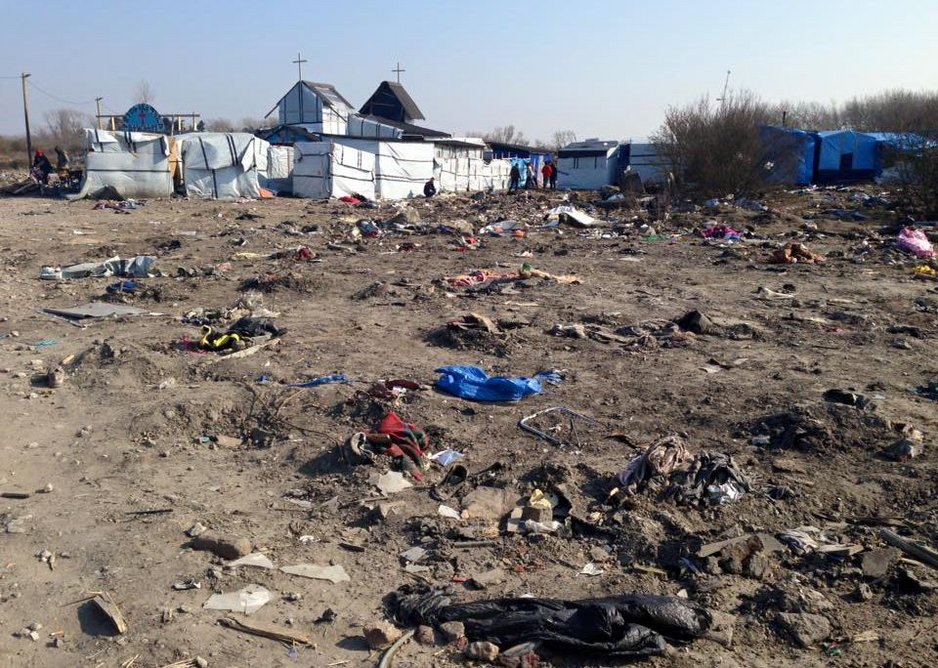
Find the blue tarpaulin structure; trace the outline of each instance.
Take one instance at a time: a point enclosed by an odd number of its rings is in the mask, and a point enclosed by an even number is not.
[[[874,135],[850,130],[817,132],[818,140],[816,162],[816,179],[818,183],[868,180],[875,178],[879,164],[880,146]]]
[[[803,130],[773,126],[763,126],[759,131],[765,146],[767,158],[772,164],[769,182],[802,185],[811,184],[814,180],[815,159],[817,143],[817,135]]]

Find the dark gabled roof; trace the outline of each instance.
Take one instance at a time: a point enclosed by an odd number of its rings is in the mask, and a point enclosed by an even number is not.
[[[425,120],[421,111],[402,84],[395,82],[383,81],[372,95],[360,109],[360,113],[364,115],[374,115],[382,117],[386,115],[381,113],[396,101],[403,111],[406,118],[417,120]]]
[[[278,100],[273,107],[265,116],[265,119],[272,114],[277,108],[286,96],[299,85],[302,84],[311,90],[322,99],[325,105],[335,108],[343,105],[349,112],[353,109],[352,105],[340,94],[332,84],[312,82],[304,80],[296,83]]]
[[[364,119],[379,123],[393,127],[403,131],[404,135],[416,136],[428,138],[438,137],[445,138],[452,137],[449,133],[422,127],[413,124],[392,120],[378,116],[361,114]]]

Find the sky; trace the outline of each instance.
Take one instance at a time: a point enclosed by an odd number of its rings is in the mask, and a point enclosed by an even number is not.
[[[154,93],[153,105],[163,114],[199,112],[203,118],[262,118],[297,79],[296,53],[309,61],[302,66],[304,79],[331,83],[357,108],[399,62],[405,71],[400,78],[425,115],[424,125],[458,135],[513,124],[529,139],[549,139],[556,130],[573,130],[578,138],[633,139],[647,136],[660,126],[667,106],[686,104],[705,94],[718,98],[730,69],[729,90],[749,89],[767,101],[810,100],[827,103],[895,88],[938,90],[938,0],[831,0],[764,2],[757,0],[447,0],[257,1],[219,0],[140,2],[109,0],[44,0],[40,4],[0,0],[0,134],[23,134],[21,72],[30,72],[30,124],[42,127],[47,112],[64,107],[94,114],[94,97],[103,97],[104,113],[122,114],[132,105],[139,82],[146,81]]]

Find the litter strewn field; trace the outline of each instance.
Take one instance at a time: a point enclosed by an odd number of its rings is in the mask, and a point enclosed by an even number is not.
[[[656,666],[929,665],[938,647],[938,509],[935,458],[938,310],[932,224],[910,225],[891,192],[872,186],[773,193],[760,201],[680,203],[661,221],[628,199],[548,192],[456,196],[368,206],[289,199],[239,202],[155,200],[95,209],[93,203],[34,198],[0,199],[0,404],[4,418],[0,494],[0,666],[375,666],[393,643],[395,666],[459,666],[471,657],[512,666],[612,665],[636,657]]]

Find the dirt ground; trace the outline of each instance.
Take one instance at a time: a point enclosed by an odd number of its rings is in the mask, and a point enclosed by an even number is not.
[[[383,598],[403,585],[451,586],[459,601],[526,595],[574,599],[638,592],[679,595],[735,617],[732,642],[700,639],[645,662],[654,666],[930,666],[938,656],[938,572],[884,546],[882,527],[934,547],[938,541],[935,398],[915,392],[936,378],[938,283],[911,276],[919,261],[894,249],[901,213],[881,203],[863,207],[856,190],[769,195],[767,212],[735,206],[674,212],[663,224],[634,209],[593,210],[609,226],[530,230],[525,238],[480,236],[480,249],[434,228],[461,218],[478,228],[507,216],[537,225],[561,194],[450,196],[411,204],[426,231],[354,240],[349,234],[359,219],[385,220],[399,210],[285,199],[242,203],[155,200],[125,214],[47,198],[0,198],[0,403],[3,419],[0,492],[27,492],[29,497],[0,500],[0,666],[163,666],[199,656],[211,666],[376,666],[380,655],[363,640],[363,627],[385,618]],[[389,457],[353,467],[339,448],[352,433],[372,431],[391,410],[427,432],[431,451],[458,450],[471,478],[446,504],[461,511],[461,497],[481,485],[527,494],[561,485],[572,507],[559,535],[506,534],[504,518],[443,518],[429,489],[445,475],[435,464],[415,486],[384,499],[369,479],[396,466]],[[680,433],[690,452],[729,453],[751,482],[751,492],[725,505],[679,503],[658,480],[621,503],[605,503],[620,471],[650,443]],[[40,281],[41,267],[152,254],[163,277],[141,279],[142,293],[120,297],[151,315],[74,323],[42,311],[101,299],[116,278]],[[248,295],[288,330],[279,343],[237,360],[191,348],[200,330],[181,318],[196,309],[227,311]],[[438,366],[476,364],[494,375],[529,376],[546,369],[561,370],[564,380],[514,404],[467,402],[432,388]],[[351,581],[334,583],[253,567],[230,568],[212,552],[190,550],[186,531],[195,524],[248,540],[278,566],[302,563],[342,565]],[[225,613],[201,607],[213,592],[232,592],[254,583],[271,591],[271,601],[245,620],[273,623],[310,637],[315,646],[295,648],[221,626]],[[811,525],[859,553],[774,551],[697,557],[700,545],[753,533],[775,534]],[[551,406],[565,406],[600,421],[563,447],[521,432],[519,419]],[[474,292],[442,280],[475,269],[518,270],[523,263],[555,275],[576,274],[579,285],[532,278]],[[394,666],[458,666],[467,663],[457,646],[404,644]],[[828,256],[823,264],[767,264],[771,251],[790,240]],[[902,436],[903,424],[923,432],[922,455],[896,462],[878,454]],[[104,591],[122,611],[129,630],[119,636],[84,598]],[[385,379],[414,380],[428,387],[390,400],[369,395],[372,384]],[[496,333],[449,330],[445,324],[471,311],[494,320]],[[704,241],[699,232],[711,220],[748,232],[740,243]],[[612,665],[612,661],[542,651],[543,666]],[[823,628],[803,648],[785,627],[783,613]],[[716,323],[695,335],[668,325],[694,309]],[[421,573],[405,572],[400,553],[418,544],[428,550]],[[293,383],[342,372],[353,382],[301,389]],[[841,208],[861,211],[867,220],[842,221],[821,212]],[[287,251],[280,259],[239,259],[236,253]],[[851,391],[850,405],[824,400],[830,388]],[[44,374],[62,363],[66,378],[51,388]],[[585,337],[558,335],[555,325],[578,325]],[[294,258],[300,245],[309,246],[315,261]],[[200,589],[175,590],[173,584],[192,579]],[[579,574],[591,562],[602,575]]]

